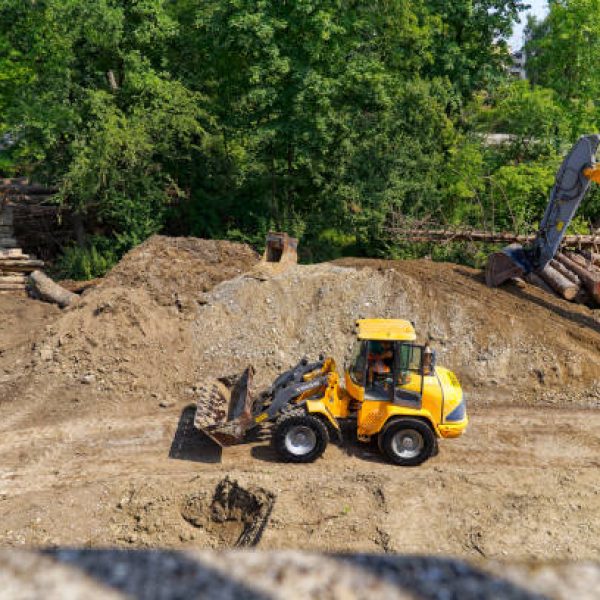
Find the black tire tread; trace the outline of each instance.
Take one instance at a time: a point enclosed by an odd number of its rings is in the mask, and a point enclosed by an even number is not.
[[[391,462],[397,465],[404,466],[418,466],[437,453],[437,440],[432,427],[422,420],[408,417],[403,417],[392,421],[386,424],[378,436],[378,443],[381,453]],[[393,433],[401,428],[416,429],[423,437],[425,442],[423,451],[414,458],[406,459],[399,458],[393,451],[391,447],[391,441]]]
[[[321,419],[314,415],[308,414],[304,408],[297,408],[289,411],[279,417],[275,424],[274,430],[272,434],[272,444],[277,453],[283,461],[293,463],[309,463],[314,461],[323,454],[329,442],[329,434],[326,426]],[[306,455],[298,456],[289,453],[285,447],[285,437],[288,427],[295,424],[303,424],[312,428],[317,435],[317,444],[314,450]]]

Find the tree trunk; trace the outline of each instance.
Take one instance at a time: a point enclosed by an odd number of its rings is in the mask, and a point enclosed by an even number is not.
[[[596,302],[600,304],[600,274],[592,273],[574,261],[562,254],[557,254],[557,259],[564,265],[579,276],[584,286],[588,291],[594,300]]]
[[[551,266],[547,264],[542,270],[538,272],[539,276],[553,289],[560,295],[567,300],[571,301],[576,297],[580,287]]]
[[[30,276],[31,290],[33,296],[45,301],[58,304],[62,308],[69,306],[78,300],[79,296],[70,292],[56,283],[40,271],[34,271]]]
[[[106,77],[108,85],[112,92],[116,92],[119,88],[113,71],[111,70],[110,70],[106,72]]]
[[[571,252],[565,252],[565,256],[578,264],[587,270],[593,273],[596,272],[600,275],[600,269],[594,265],[592,261],[586,259],[583,255]]]
[[[542,290],[553,295],[555,294],[554,290],[549,286],[546,283],[541,277],[534,273],[530,273],[525,275],[525,279],[531,284],[542,289]]]
[[[554,259],[550,261],[550,266],[555,269],[568,279],[578,286],[581,286],[581,281],[579,277],[573,272],[564,265],[557,260]]]
[[[86,244],[86,240],[87,238],[83,220],[81,213],[76,212],[72,214],[73,230],[77,243],[80,247],[84,247]]]

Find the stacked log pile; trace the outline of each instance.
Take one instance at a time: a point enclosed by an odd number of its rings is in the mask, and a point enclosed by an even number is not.
[[[0,203],[12,208],[12,217],[15,236],[18,241],[15,245],[22,247],[26,253],[33,253],[46,259],[52,259],[72,237],[72,225],[69,215],[63,211],[53,199],[56,189],[30,182],[24,178],[0,179]]]
[[[570,252],[559,252],[553,260],[540,272],[530,274],[526,277],[529,282],[548,291],[553,292],[567,300],[584,304],[600,306],[600,255],[591,251],[582,253]]]
[[[533,242],[535,235],[521,235],[508,232],[500,232],[480,231],[468,229],[463,230],[455,229],[415,229],[398,226],[390,226],[386,230],[397,243],[441,243],[464,242],[505,244],[516,243],[523,245]],[[566,247],[579,248],[600,247],[600,231],[588,234],[577,234],[565,235],[561,244]]]
[[[17,242],[14,236],[13,221],[14,214],[12,206],[0,204],[0,294],[8,294],[27,295],[28,275],[43,266],[43,262],[30,255],[26,254],[17,246]]]

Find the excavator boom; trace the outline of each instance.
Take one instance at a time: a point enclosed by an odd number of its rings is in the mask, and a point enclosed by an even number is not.
[[[582,136],[567,155],[557,173],[554,185],[550,195],[550,199],[535,239],[530,247],[523,247],[517,244],[513,244],[490,256],[486,270],[486,282],[491,287],[495,287],[514,277],[543,269],[556,253],[569,225],[588,189],[591,180],[599,180],[600,172],[595,162],[595,155],[600,144],[600,134]]]

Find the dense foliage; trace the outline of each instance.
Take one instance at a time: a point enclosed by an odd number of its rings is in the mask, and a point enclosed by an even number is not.
[[[582,132],[597,130],[599,73],[594,69],[599,47],[598,0],[553,1],[546,21],[529,23],[531,83],[509,79],[506,40],[524,4],[518,0],[131,0],[4,0],[0,5],[0,138],[9,140],[0,154],[0,170],[4,175],[29,174],[60,186],[59,201],[75,215],[77,247],[64,249],[64,269],[79,276],[96,276],[123,252],[155,231],[245,240],[259,245],[270,227],[301,236],[305,260],[315,260],[349,252],[367,255],[409,255],[421,252],[472,262],[478,258],[469,248],[400,247],[386,232],[386,222],[426,222],[531,232],[540,218],[561,152]],[[577,222],[579,228],[600,221],[600,205],[593,199]],[[506,144],[489,144],[489,132],[511,133]]]

